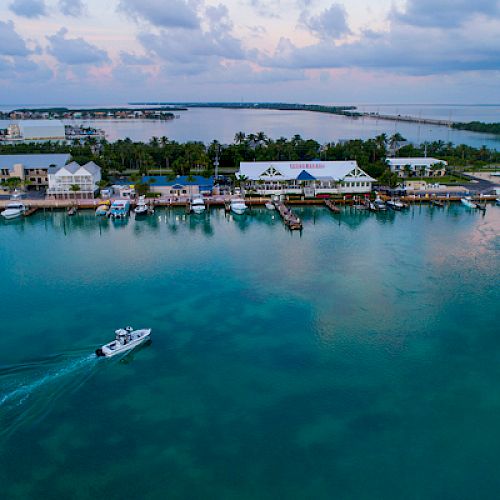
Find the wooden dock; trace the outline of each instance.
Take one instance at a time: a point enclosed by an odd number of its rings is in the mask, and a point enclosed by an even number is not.
[[[36,212],[40,208],[37,206],[33,206],[35,207],[31,207],[26,211],[24,212],[24,216],[26,217],[30,216]]]
[[[287,227],[291,230],[302,230],[303,226],[301,220],[283,203],[275,200],[274,204],[283,221]]]
[[[341,210],[330,200],[325,198],[324,203],[329,210],[336,214],[340,214],[341,212]]]

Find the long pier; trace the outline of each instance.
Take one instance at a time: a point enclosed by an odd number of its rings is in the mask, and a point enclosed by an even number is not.
[[[363,118],[368,118],[384,120],[391,121],[398,121],[403,122],[423,124],[441,126],[452,127],[455,122],[448,120],[437,119],[416,117],[407,115],[392,115],[373,113],[366,112],[361,114]]]
[[[283,203],[275,200],[274,204],[286,226],[291,230],[302,230],[303,226],[301,220]]]
[[[341,212],[341,211],[337,206],[336,207],[332,201],[327,199],[328,200],[324,200],[324,203],[326,207],[330,209],[333,213],[338,214],[342,213]]]

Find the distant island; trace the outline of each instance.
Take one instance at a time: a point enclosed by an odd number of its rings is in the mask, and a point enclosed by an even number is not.
[[[170,120],[175,118],[173,111],[185,111],[187,108],[173,107],[147,108],[101,108],[79,109],[72,109],[64,107],[53,107],[51,108],[23,108],[17,109],[7,112],[0,112],[0,119],[23,120],[62,119],[141,119],[164,120]]]
[[[358,112],[356,106],[335,106],[311,104],[269,102],[131,102],[130,105],[145,106],[178,106],[180,110],[185,110],[189,108],[211,108],[234,109],[257,109],[287,111],[305,111],[341,115],[356,118],[360,117],[393,121],[399,121],[423,124],[443,126],[475,132],[494,134],[500,135],[500,123],[486,123],[475,121],[466,123],[460,122],[454,122],[450,120],[400,115],[389,115],[372,112]]]
[[[500,135],[500,123],[487,123],[476,121],[470,122],[456,122],[452,124],[452,128],[482,133],[486,133]]]
[[[288,103],[283,103],[277,102],[273,103],[261,102],[179,102],[156,102],[138,103],[134,102],[128,104],[132,105],[153,106],[151,105],[163,106],[179,106],[185,108],[212,108],[235,109],[260,109],[286,111],[306,111],[333,114],[352,116],[362,116],[356,110],[356,106],[334,106],[310,104]]]

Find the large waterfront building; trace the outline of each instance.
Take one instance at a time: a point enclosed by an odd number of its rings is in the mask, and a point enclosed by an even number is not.
[[[196,176],[178,176],[174,179],[170,179],[165,176],[144,176],[141,182],[150,184],[150,191],[165,196],[174,197],[193,196],[206,194],[211,195],[214,187],[214,177],[205,177],[194,175]]]
[[[395,173],[401,177],[422,176],[420,177],[441,176],[445,175],[446,171],[447,162],[439,159],[425,157],[423,158],[388,158],[387,162],[390,168],[391,172]]]
[[[83,199],[93,198],[98,188],[97,184],[101,179],[101,168],[93,162],[89,162],[81,166],[76,162],[72,162],[66,165],[57,167],[51,167],[48,172],[48,180],[49,186],[47,192],[47,197],[55,199],[66,199],[76,197]],[[78,191],[74,191],[72,186],[78,186]]]
[[[41,190],[48,187],[48,170],[52,167],[63,167],[70,159],[70,154],[34,154],[12,155],[0,155],[0,183],[4,183],[10,178],[18,178],[24,186],[26,190]],[[0,194],[4,194],[2,190],[0,185]]]
[[[82,143],[89,138],[93,139],[98,142],[105,138],[105,134],[102,130],[89,127],[66,125],[60,120],[21,120],[10,123],[7,128],[0,130],[0,143],[15,144],[33,143],[56,142],[66,144],[73,143],[77,141]]]
[[[324,195],[341,194],[362,194],[371,192],[374,179],[365,172],[358,166],[356,161],[295,161],[289,162],[278,161],[274,162],[240,162],[240,170],[236,175],[244,184],[246,191],[254,191],[262,195],[287,195],[294,194],[306,197],[314,197]]]

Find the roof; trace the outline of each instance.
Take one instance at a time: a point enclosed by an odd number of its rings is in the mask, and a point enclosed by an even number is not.
[[[24,139],[46,137],[50,138],[54,137],[59,138],[65,138],[65,127],[62,121],[58,120],[20,120],[16,122]]]
[[[60,171],[62,167],[69,172],[74,175],[79,169],[83,168],[93,175],[97,175],[100,171],[100,167],[92,161],[87,163],[83,165],[80,165],[74,161],[66,165],[62,165],[54,167],[49,168],[48,174],[55,174]]]
[[[246,177],[251,180],[333,180],[338,181],[348,177],[361,178],[362,180],[375,181],[362,170],[359,168],[356,161],[321,161],[313,160],[315,161],[269,162],[241,162],[239,171],[237,175]]]
[[[51,165],[55,165],[60,167],[65,165],[70,159],[70,154],[64,154],[37,154],[15,155],[0,155],[0,169],[4,169],[8,168],[11,172],[15,164],[22,164],[26,170],[27,169],[47,168]]]
[[[143,176],[142,182],[146,183],[150,181],[152,186],[157,186],[161,187],[178,185],[182,187],[183,186],[193,186],[197,185],[202,186],[209,189],[213,188],[214,182],[214,177],[212,176],[208,178],[201,176],[192,176],[192,180],[188,180],[188,176],[178,176],[172,180],[170,180],[165,176]]]
[[[447,161],[437,159],[432,157],[409,157],[405,158],[387,158],[387,161],[390,166],[397,165],[401,166],[408,165],[433,165],[437,163],[442,163],[447,165]]]

